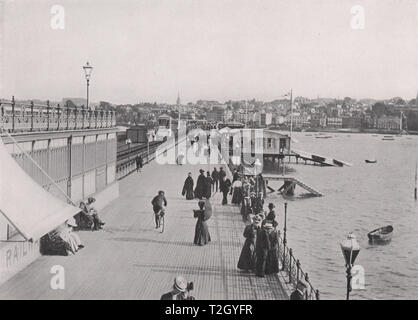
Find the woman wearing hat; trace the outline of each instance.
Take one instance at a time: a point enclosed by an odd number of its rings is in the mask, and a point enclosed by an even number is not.
[[[231,186],[231,182],[230,182],[229,178],[224,177],[220,182],[220,190],[222,193],[223,194],[222,205],[226,205],[227,203],[227,196]]]
[[[252,214],[251,199],[250,197],[244,197],[242,203],[241,208],[241,212],[242,218],[244,222],[250,221],[251,222],[249,219],[250,214]]]
[[[270,246],[269,247],[267,254],[265,269],[265,274],[269,275],[270,274],[275,274],[279,272],[278,253],[278,235],[277,231],[274,226],[274,221],[270,220],[266,220],[265,224],[268,224],[269,226],[267,229],[267,233]]]
[[[194,244],[201,246],[205,245],[211,241],[211,239],[206,221],[210,218],[211,214],[211,206],[209,200],[204,201],[200,200],[198,203],[200,209],[194,210],[194,217],[197,218],[196,226],[195,227]]]
[[[261,225],[261,221],[262,221],[260,216],[256,215],[251,217],[252,223],[246,226],[244,230],[243,236],[245,237],[245,241],[241,252],[237,266],[239,269],[247,271],[254,270],[256,265],[256,255],[255,251],[257,232]]]
[[[269,203],[268,207],[269,211],[267,214],[265,219],[271,221],[272,221],[274,229],[275,228],[277,228],[278,224],[278,222],[276,220],[276,215],[274,210],[275,206],[273,203]]]
[[[94,223],[93,228],[93,230],[97,230],[102,229],[102,227],[105,223],[100,219],[97,211],[92,205],[96,200],[95,198],[91,197],[89,197],[88,200],[86,207],[87,213],[89,215],[92,217]]]
[[[194,193],[195,197],[201,200],[202,200],[203,197],[206,189],[206,183],[207,181],[205,175],[204,176],[205,171],[202,169],[199,170],[200,174],[197,181],[196,187],[194,191]]]
[[[78,235],[73,232],[72,229],[73,227],[77,227],[77,225],[74,218],[69,218],[65,223],[65,224],[58,228],[58,234],[61,239],[65,242],[67,243],[70,253],[74,254],[80,249],[84,247],[82,244],[81,240]]]
[[[233,193],[231,203],[234,204],[239,205],[242,201],[243,197],[242,186],[242,182],[238,179],[233,182],[232,187]]]
[[[269,251],[271,247],[269,236],[269,230],[273,228],[272,222],[266,221],[262,226],[257,232],[256,247],[256,276],[260,277],[264,277],[266,272],[266,266],[267,258]]]
[[[186,199],[189,200],[194,199],[193,186],[194,188],[194,181],[192,177],[192,175],[189,171],[188,176],[185,181],[184,184],[182,192],[183,197],[185,195],[186,195]]]

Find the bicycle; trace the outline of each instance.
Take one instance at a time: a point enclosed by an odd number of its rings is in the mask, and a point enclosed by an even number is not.
[[[165,210],[163,209],[162,208],[159,212],[155,213],[153,213],[153,221],[155,224],[155,218],[157,215],[158,219],[158,226],[159,224],[158,230],[159,228],[160,233],[162,233],[164,232],[165,222],[164,215],[165,217]]]

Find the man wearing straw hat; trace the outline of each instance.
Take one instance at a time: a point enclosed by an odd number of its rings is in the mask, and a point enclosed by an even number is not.
[[[195,300],[195,298],[188,293],[192,290],[193,290],[193,283],[187,283],[186,279],[182,276],[177,276],[174,280],[173,286],[173,290],[161,296],[160,300]]]

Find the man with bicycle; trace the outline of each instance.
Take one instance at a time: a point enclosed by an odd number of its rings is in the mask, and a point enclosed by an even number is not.
[[[167,200],[166,200],[164,191],[159,190],[157,197],[156,195],[151,202],[152,206],[153,204],[153,209],[155,217],[156,228],[157,230],[160,226],[160,217],[164,216],[165,210],[164,212],[164,207],[168,206],[167,205]]]

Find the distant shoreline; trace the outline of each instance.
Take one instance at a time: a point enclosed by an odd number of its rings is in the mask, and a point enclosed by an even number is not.
[[[393,130],[367,129],[361,129],[363,130],[352,128],[343,129],[327,128],[308,128],[303,131],[299,129],[293,130],[293,132],[318,133],[342,133],[350,134],[363,133],[370,134],[391,135],[398,135],[400,134],[398,130]],[[418,131],[407,131],[401,134],[404,135],[418,135]],[[270,130],[289,131],[289,128],[282,128],[275,127],[271,128],[267,128]]]

